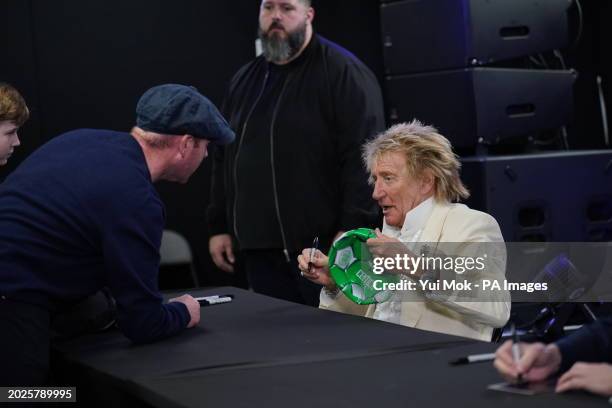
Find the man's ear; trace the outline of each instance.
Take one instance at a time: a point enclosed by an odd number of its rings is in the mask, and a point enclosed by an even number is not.
[[[435,192],[435,178],[430,170],[426,169],[423,172],[420,179],[420,187],[422,195],[428,195],[433,192]]]
[[[310,24],[311,22],[311,25],[313,21],[315,16],[315,11],[313,7],[309,7],[307,10],[307,18]]]
[[[190,148],[190,144],[193,143],[192,136],[188,135],[181,135],[183,136],[179,136],[178,149],[179,155],[180,153],[181,158],[184,158],[187,154]]]

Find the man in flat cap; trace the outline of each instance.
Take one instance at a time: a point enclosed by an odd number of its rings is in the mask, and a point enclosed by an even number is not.
[[[213,104],[193,88],[181,85],[167,84],[149,89],[141,98],[136,108],[137,124],[130,133],[103,130],[79,129],[56,137],[31,154],[0,186],[0,362],[0,386],[40,384],[46,382],[49,366],[50,319],[59,304],[80,300],[107,286],[116,301],[118,325],[125,335],[135,343],[150,342],[173,335],[199,323],[201,307],[193,297],[184,295],[164,304],[157,287],[161,239],[164,226],[164,207],[152,183],[163,180],[185,183],[206,156],[208,143],[225,144],[233,142],[234,134]]]

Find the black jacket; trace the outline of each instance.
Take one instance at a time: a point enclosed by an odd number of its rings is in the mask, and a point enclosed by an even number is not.
[[[328,246],[337,231],[378,224],[378,209],[371,197],[372,190],[367,183],[367,176],[361,160],[361,147],[366,139],[383,130],[385,126],[381,90],[373,73],[353,55],[335,44],[315,35],[303,53],[290,64],[290,70],[284,88],[276,106],[270,137],[273,152],[270,164],[274,170],[275,201],[285,249],[292,253],[310,245],[314,236],[318,235],[323,245]],[[268,69],[268,62],[260,56],[239,70],[232,80],[222,110],[237,135],[236,141],[230,145],[216,149],[214,154],[211,200],[207,213],[210,235],[225,233],[234,234],[235,160],[240,148],[245,126],[262,90]],[[239,229],[249,225],[239,225]]]

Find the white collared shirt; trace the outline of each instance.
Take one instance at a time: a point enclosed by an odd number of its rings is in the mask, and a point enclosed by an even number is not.
[[[406,214],[402,228],[388,226],[384,221],[382,234],[397,239],[405,243],[418,243],[433,209],[434,198],[430,197]],[[400,324],[401,308],[402,302],[401,297],[401,293],[394,293],[388,301],[377,304],[372,318],[379,320],[397,324]],[[413,249],[410,245],[408,249]]]

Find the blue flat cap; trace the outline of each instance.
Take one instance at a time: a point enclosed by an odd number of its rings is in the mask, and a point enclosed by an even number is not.
[[[194,137],[208,140],[213,143],[222,145],[230,143],[235,139],[235,135],[224,118],[212,102],[201,94],[193,87],[176,84],[164,84],[149,89],[141,97],[136,108],[137,126],[145,130],[157,133],[173,135],[183,135],[188,134]]]

